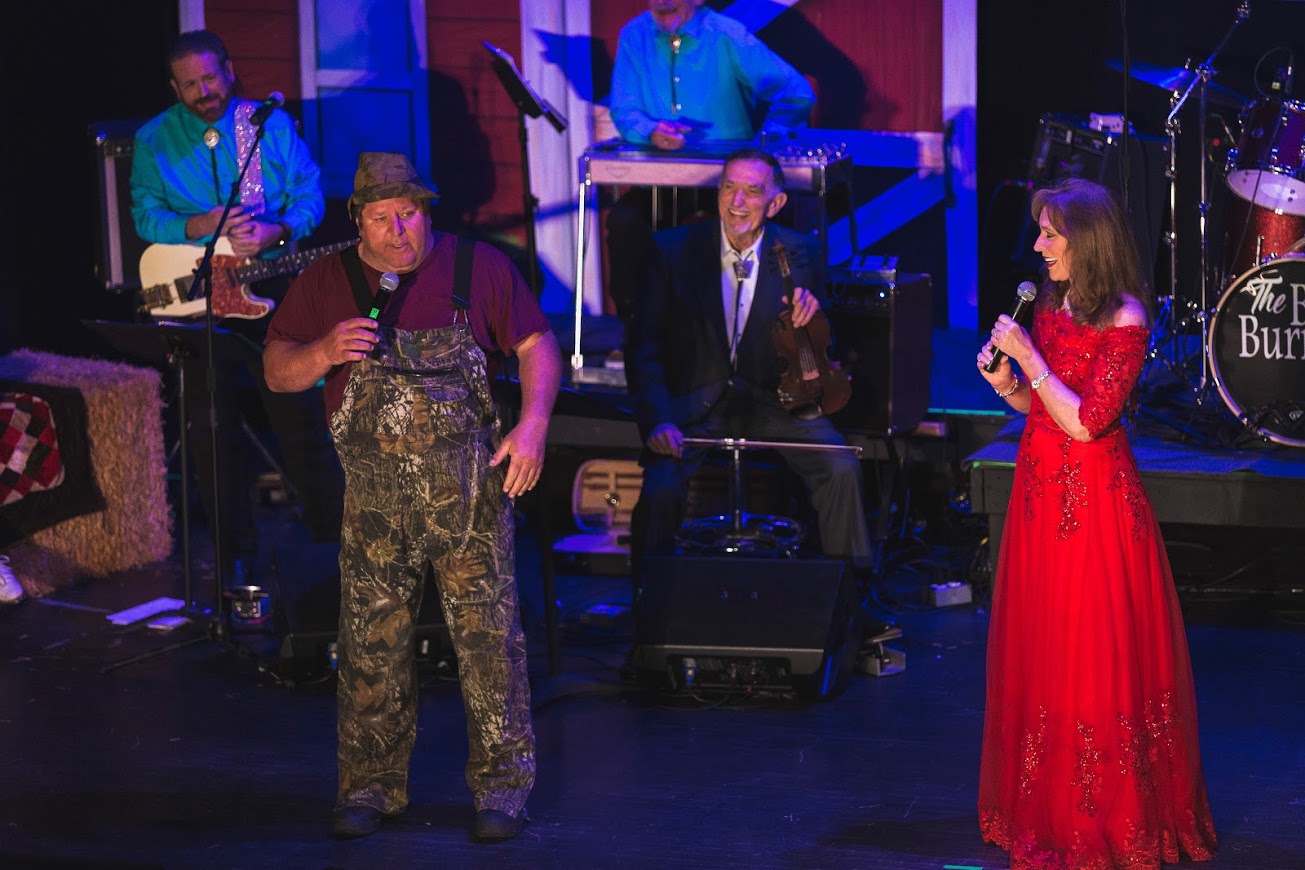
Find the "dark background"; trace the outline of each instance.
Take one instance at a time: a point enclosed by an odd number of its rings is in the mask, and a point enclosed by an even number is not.
[[[4,205],[0,213],[0,354],[16,347],[32,347],[76,355],[113,354],[79,323],[80,318],[133,319],[134,295],[109,292],[96,274],[99,201],[94,142],[88,130],[94,122],[115,119],[148,119],[174,101],[163,56],[178,27],[176,0],[125,0],[119,3],[65,4],[39,1],[7,4],[0,36],[0,118],[5,119],[0,139],[0,166],[4,167]]]
[[[135,299],[106,290],[96,273],[98,202],[94,145],[87,127],[105,119],[148,119],[172,101],[162,54],[177,28],[176,3],[163,0],[128,0],[122,3],[67,6],[55,3],[10,4],[0,42],[0,166],[4,167],[5,206],[0,213],[0,352],[25,345],[69,353],[107,352],[77,321],[87,317],[130,318]],[[1133,62],[1179,67],[1188,59],[1205,60],[1232,25],[1238,5],[1230,0],[1167,0],[1048,3],[1043,0],[979,0],[978,49],[978,191],[985,270],[979,302],[984,313],[1006,309],[1015,285],[1000,276],[1004,246],[1023,213],[995,195],[1005,181],[1025,178],[1043,113],[1122,112],[1126,106],[1137,133],[1162,137],[1169,93],[1137,80],[1126,90],[1123,76],[1105,64],[1128,51]],[[1216,80],[1250,100],[1256,96],[1255,65],[1270,52],[1260,83],[1294,51],[1305,61],[1305,1],[1255,0],[1250,15],[1215,62]],[[1196,282],[1191,266],[1199,257],[1195,231],[1200,146],[1194,99],[1183,108],[1178,154],[1180,292],[1192,298]],[[1213,235],[1224,207],[1223,156],[1236,134],[1236,107],[1212,105],[1210,182]],[[1170,279],[1163,273],[1156,278],[1163,292]]]
[[[1001,185],[1004,181],[1027,178],[1041,114],[1127,113],[1137,134],[1163,138],[1170,107],[1169,91],[1134,79],[1127,89],[1122,74],[1108,67],[1107,60],[1121,60],[1127,50],[1131,62],[1179,68],[1190,58],[1193,66],[1208,59],[1235,22],[1239,4],[1231,0],[1102,0],[1098,2],[1046,3],[1033,0],[979,0],[978,152],[982,271],[980,330],[1009,305],[1018,277],[1002,275],[1002,259],[1008,255],[1013,223],[1024,215]],[[1235,91],[1248,101],[1259,98],[1275,67],[1284,67],[1293,54],[1305,64],[1305,3],[1288,0],[1256,0],[1248,5],[1251,14],[1236,30],[1212,65],[1216,82]],[[1198,133],[1199,112],[1195,92],[1179,112],[1177,196],[1178,297],[1199,300],[1199,257],[1198,211],[1201,143]],[[1211,102],[1207,117],[1210,244],[1212,266],[1219,258],[1227,197],[1222,175],[1227,149],[1236,145],[1239,107]],[[1167,254],[1157,234],[1155,286],[1162,295],[1171,287]],[[1168,184],[1161,167],[1139,166],[1136,160],[1132,170],[1163,190],[1163,206],[1167,210]],[[1213,307],[1223,286],[1211,281],[1207,307]],[[1304,76],[1296,94],[1305,98]],[[1135,212],[1147,204],[1129,202]],[[1256,66],[1263,59],[1257,87]]]

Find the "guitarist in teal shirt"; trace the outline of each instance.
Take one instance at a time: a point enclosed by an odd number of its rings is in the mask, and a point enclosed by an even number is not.
[[[248,110],[259,104],[233,97],[236,80],[232,64],[220,39],[205,30],[182,34],[170,53],[171,85],[179,101],[141,127],[136,136],[131,179],[134,221],[140,237],[147,242],[204,244],[210,240],[239,169],[238,155],[242,162],[254,130],[247,120]],[[261,175],[261,188],[248,177],[241,191],[241,201],[232,211],[224,228],[236,255],[246,257],[273,252],[287,242],[308,236],[324,216],[324,200],[319,184],[319,172],[288,113],[274,110],[265,122],[264,135],[249,173]]]
[[[131,175],[132,211],[138,235],[152,245],[142,258],[143,304],[154,316],[175,319],[203,314],[204,308],[188,300],[189,274],[212,238],[239,171],[251,149],[258,145],[222,232],[214,272],[213,308],[222,328],[241,334],[261,348],[270,309],[283,297],[289,281],[283,276],[253,284],[260,296],[223,278],[249,257],[268,265],[260,273],[281,276],[303,265],[304,254],[273,260],[288,252],[288,243],[311,235],[326,211],[317,168],[287,112],[237,97],[237,79],[225,45],[215,34],[202,30],[180,34],[168,52],[170,83],[178,101],[142,126],[136,134]],[[254,445],[240,434],[242,421],[266,421],[277,443],[264,445],[277,455],[302,508],[304,523],[317,541],[338,541],[343,480],[327,431],[321,393],[276,394],[266,388],[257,351],[240,365],[226,365],[219,349],[215,398],[219,433],[220,506],[213,491],[212,430],[207,426],[209,398],[203,359],[185,359],[186,405],[197,478],[211,532],[220,514],[225,584],[252,585],[258,550],[253,518],[253,491],[259,468]],[[147,278],[150,256],[158,263],[177,263],[171,274]],[[264,128],[262,140],[255,138],[260,119]]]

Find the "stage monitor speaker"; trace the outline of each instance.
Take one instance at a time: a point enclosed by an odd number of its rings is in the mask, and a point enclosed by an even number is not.
[[[273,623],[278,639],[282,671],[305,679],[321,675],[331,666],[330,647],[337,639],[340,608],[339,544],[296,542],[279,545],[273,554],[272,589]],[[452,647],[440,604],[439,594],[428,565],[423,597],[415,632],[417,660],[436,660],[452,651]]]
[[[135,132],[140,125],[140,121],[104,121],[91,125],[89,131],[94,141],[99,200],[99,225],[96,270],[106,289],[123,292],[140,288],[139,259],[147,245],[137,234],[133,220],[130,184]]]
[[[825,699],[841,691],[851,671],[859,643],[855,585],[841,561],[774,559],[717,556],[647,557],[640,565],[641,596],[636,610],[634,650],[631,663],[637,671],[664,687],[683,691],[764,692],[795,692],[803,697]]]
[[[897,274],[894,268],[880,268],[879,258],[859,257],[848,267],[830,269],[826,308],[834,335],[835,355],[844,370],[852,375],[852,394],[847,406],[831,418],[842,431],[881,435],[907,434],[918,426],[929,408],[932,337],[932,290],[928,274]]]

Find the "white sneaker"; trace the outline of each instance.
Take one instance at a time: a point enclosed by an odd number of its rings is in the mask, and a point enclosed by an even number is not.
[[[13,603],[22,599],[25,593],[22,586],[9,567],[9,560],[7,556],[0,554],[0,603]]]

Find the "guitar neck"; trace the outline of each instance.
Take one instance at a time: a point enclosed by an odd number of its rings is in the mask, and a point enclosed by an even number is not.
[[[300,271],[315,260],[323,256],[340,251],[357,244],[357,239],[321,247],[304,250],[296,253],[269,260],[257,260],[234,270],[238,284],[256,283],[267,279]]]

